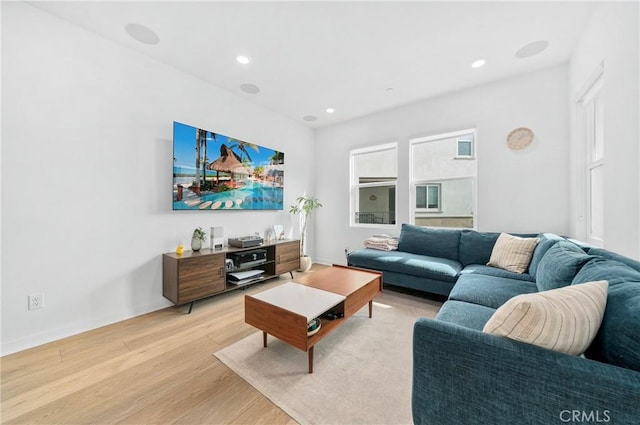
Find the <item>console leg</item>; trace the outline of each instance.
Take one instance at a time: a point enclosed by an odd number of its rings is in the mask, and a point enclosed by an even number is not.
[[[313,346],[309,349],[308,354],[308,365],[309,369],[308,372],[309,374],[313,373],[313,358],[314,346]]]
[[[263,331],[263,347],[267,347],[267,333]]]
[[[292,271],[290,271],[291,278],[293,279],[294,277]]]
[[[373,301],[369,301],[369,318],[372,318],[373,305]]]
[[[187,313],[187,314],[191,314],[194,303],[194,302],[193,300],[190,304],[189,309]]]

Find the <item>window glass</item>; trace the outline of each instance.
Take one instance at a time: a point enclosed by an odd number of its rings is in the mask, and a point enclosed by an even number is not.
[[[463,139],[457,139],[457,157],[473,157],[473,142],[472,138],[465,138]]]
[[[351,151],[351,173],[352,177],[351,204],[351,225],[366,225],[370,224],[381,225],[394,225],[396,218],[396,192],[397,170],[397,148],[395,143]]]
[[[474,220],[476,192],[477,160],[474,156],[475,130],[469,130],[445,134],[410,140],[410,176],[412,188],[412,222],[417,225],[438,227],[473,228],[475,224]],[[469,158],[460,162],[460,157]]]
[[[599,166],[591,169],[590,172],[590,196],[591,200],[590,207],[590,236],[596,238],[603,238],[604,215],[603,194],[604,189],[603,178],[603,166]]]
[[[431,186],[427,186],[428,191],[427,194],[427,208],[432,209],[438,209],[439,207],[439,186],[433,185],[429,185]]]
[[[429,184],[425,185],[416,185],[416,209],[423,209],[438,210],[440,207],[440,184]]]

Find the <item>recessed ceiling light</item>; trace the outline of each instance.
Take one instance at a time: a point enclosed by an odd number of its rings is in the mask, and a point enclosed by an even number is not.
[[[240,64],[247,64],[250,62],[250,58],[249,58],[245,56],[237,56],[236,59]]]
[[[305,121],[310,122],[316,121],[318,119],[317,116],[311,115],[306,115],[301,118]]]
[[[393,87],[389,87],[384,90],[388,92],[395,90],[394,89]]]
[[[473,68],[479,68],[485,65],[486,61],[485,59],[479,59],[475,61],[471,64],[472,69]]]
[[[138,41],[150,45],[154,45],[159,43],[159,37],[154,31],[147,27],[143,25],[135,23],[130,23],[125,26],[126,32],[133,38]]]
[[[240,89],[244,92],[248,94],[256,94],[260,92],[260,88],[257,86],[253,84],[247,83],[240,85]]]
[[[327,113],[331,113],[330,114],[335,112],[335,109],[333,108],[327,108],[326,111]]]
[[[528,44],[519,49],[514,55],[518,58],[524,58],[533,56],[542,52],[549,46],[549,42],[546,40],[539,40]]]

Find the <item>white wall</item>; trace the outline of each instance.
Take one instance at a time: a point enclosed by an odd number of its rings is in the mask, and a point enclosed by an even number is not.
[[[441,96],[319,130],[316,135],[317,194],[324,206],[317,214],[315,226],[323,232],[317,232],[316,241],[317,260],[328,263],[337,262],[344,263],[344,249],[354,250],[361,247],[364,239],[374,233],[399,233],[399,224],[409,221],[409,175],[408,141],[413,138],[477,127],[478,189],[477,229],[485,231],[536,232],[543,231],[567,234],[569,230],[569,138],[567,101],[568,95],[567,66],[562,65],[533,73]],[[398,140],[398,226],[392,229],[376,228],[349,228],[349,149],[373,145],[391,140]],[[506,136],[512,129],[524,126],[531,128],[537,136],[531,146],[523,151],[511,151],[506,144]]]
[[[161,253],[173,251],[180,241],[187,245],[194,227],[224,226],[225,237],[263,231],[274,222],[292,226],[288,208],[301,193],[313,191],[313,131],[247,101],[70,24],[23,3],[2,2],[2,354],[9,353],[170,305],[162,296]],[[229,212],[171,211],[172,163],[172,122],[176,120],[286,152],[285,211],[235,211]],[[44,293],[45,309],[27,311],[27,294]]]
[[[613,2],[600,5],[572,55],[569,68],[570,106],[572,129],[576,124],[575,101],[600,64],[604,65],[604,84],[602,93],[604,102],[604,158],[605,162],[604,181],[604,247],[636,259],[640,259],[640,129],[639,86],[640,82],[639,53],[639,2]],[[585,155],[578,137],[574,129],[571,139],[571,186],[573,190],[571,214],[572,234],[583,241],[586,237],[585,226],[584,200],[581,196],[580,174],[582,170],[581,163]]]

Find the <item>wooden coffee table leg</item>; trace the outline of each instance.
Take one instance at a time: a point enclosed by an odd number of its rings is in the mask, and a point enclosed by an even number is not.
[[[369,318],[372,318],[373,305],[373,301],[369,301]]]
[[[263,331],[263,347],[267,347],[267,333]]]
[[[308,365],[309,369],[308,373],[313,373],[313,358],[314,346],[311,346],[308,352]]]

